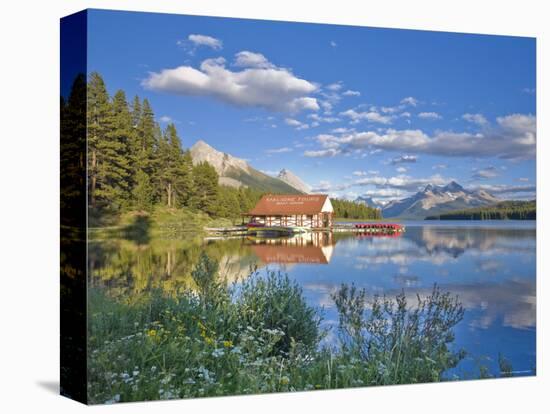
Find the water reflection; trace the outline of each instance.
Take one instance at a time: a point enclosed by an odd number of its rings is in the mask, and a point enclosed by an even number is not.
[[[334,250],[335,243],[333,233],[327,232],[311,232],[296,235],[290,238],[266,239],[255,239],[251,238],[247,239],[252,251],[257,257],[261,263],[266,264],[274,263],[279,264],[329,264]]]
[[[536,298],[535,259],[536,238],[534,223],[505,223],[477,227],[460,223],[436,225],[408,224],[406,233],[396,238],[365,237],[355,234],[307,233],[293,237],[266,240],[249,238],[206,241],[200,238],[169,240],[107,240],[91,242],[89,261],[92,285],[105,289],[112,295],[133,296],[157,287],[171,293],[193,286],[190,274],[202,250],[219,261],[222,276],[231,282],[246,277],[254,266],[286,271],[301,284],[307,299],[311,304],[324,307],[326,325],[336,324],[336,315],[330,295],[342,283],[352,283],[367,290],[370,296],[377,294],[393,295],[402,291],[411,299],[428,294],[435,283],[458,296],[466,309],[465,319],[457,329],[457,345],[465,347],[472,355],[491,356],[493,371],[497,370],[496,357],[500,351],[509,358],[516,369],[531,369],[535,361]]]

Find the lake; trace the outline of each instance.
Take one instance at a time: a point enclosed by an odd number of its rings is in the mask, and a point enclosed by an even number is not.
[[[435,284],[457,296],[466,310],[464,319],[455,329],[456,337],[455,346],[466,349],[468,356],[449,374],[464,378],[479,376],[479,366],[486,366],[492,374],[499,374],[499,354],[511,363],[515,375],[532,375],[536,365],[536,223],[532,221],[421,221],[403,223],[406,227],[406,233],[392,237],[337,233],[310,233],[287,239],[262,240],[248,239],[207,239],[197,236],[165,239],[153,238],[147,240],[115,239],[95,240],[90,243],[89,262],[92,286],[106,290],[109,295],[131,298],[153,289],[161,289],[170,294],[192,286],[190,272],[203,250],[220,262],[221,275],[229,281],[236,281],[247,276],[253,268],[266,268],[287,273],[301,285],[308,302],[314,306],[323,308],[324,324],[330,330],[325,341],[329,344],[335,341],[336,311],[330,294],[343,283],[352,283],[366,290],[371,299],[374,295],[395,295],[403,290],[412,305],[417,296],[430,293]]]

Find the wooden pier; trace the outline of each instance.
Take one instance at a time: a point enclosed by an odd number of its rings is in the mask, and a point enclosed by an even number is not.
[[[205,228],[206,232],[211,236],[228,237],[236,237],[252,235],[268,238],[289,236],[303,231],[302,227],[299,231],[291,227],[286,227],[256,226],[252,227],[244,225],[239,226],[227,227],[209,227]],[[406,231],[402,224],[388,223],[336,223],[330,228],[312,228],[307,230],[313,232],[336,232],[343,233],[347,232],[352,233],[359,233],[363,235],[397,236]]]

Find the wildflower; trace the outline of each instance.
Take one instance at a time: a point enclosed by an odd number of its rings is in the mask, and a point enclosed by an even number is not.
[[[233,342],[230,340],[227,340],[223,341],[223,346],[227,348],[229,348],[233,346]]]
[[[152,329],[147,332],[147,336],[149,336],[151,338],[156,336],[157,332],[155,329]]]
[[[220,348],[218,348],[213,351],[211,355],[215,358],[218,358],[224,355],[224,350]]]

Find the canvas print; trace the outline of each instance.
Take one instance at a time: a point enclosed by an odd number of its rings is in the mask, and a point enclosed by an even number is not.
[[[61,393],[89,404],[99,404],[527,376],[536,375],[536,42],[534,38],[117,11],[87,10],[61,20],[62,354]]]

